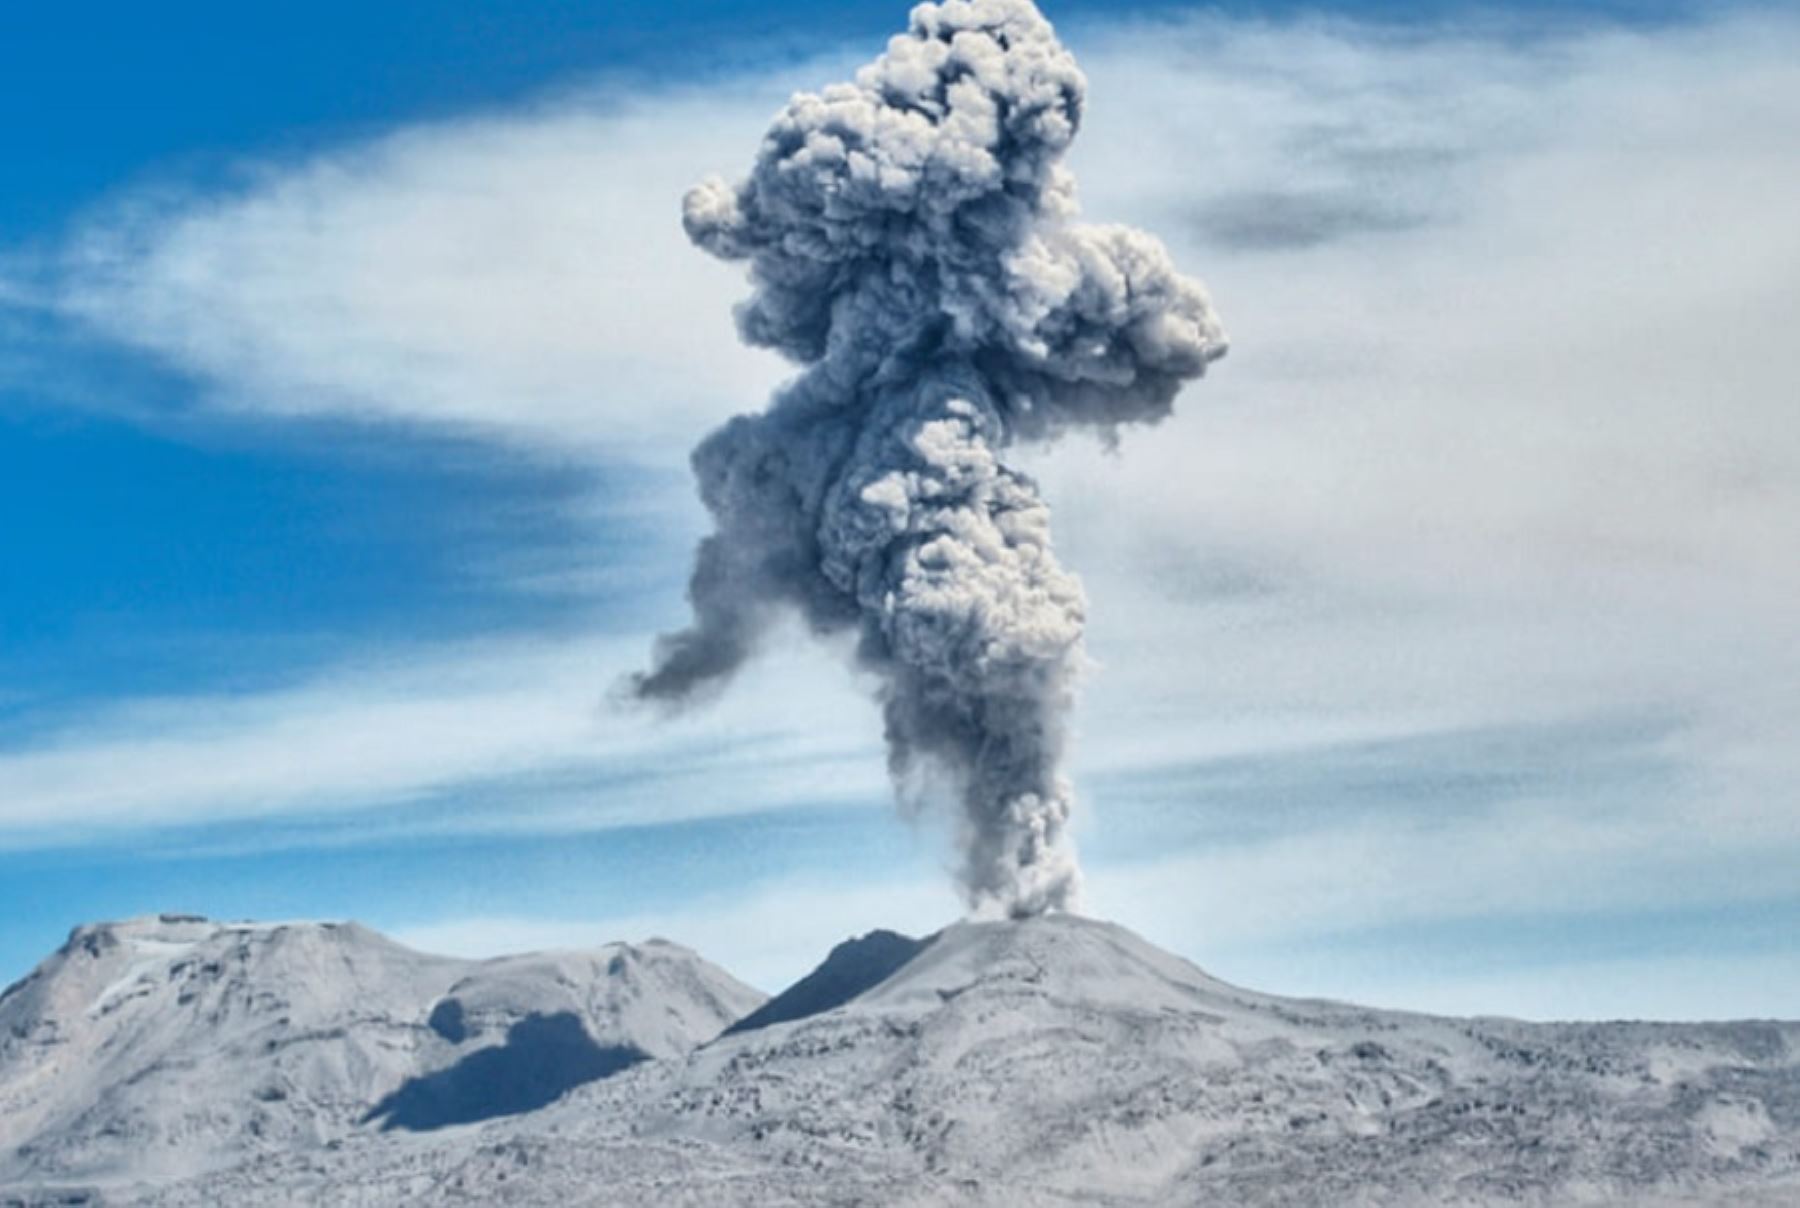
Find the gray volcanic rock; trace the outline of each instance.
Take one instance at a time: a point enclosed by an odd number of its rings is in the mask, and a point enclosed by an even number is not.
[[[729,1035],[801,1019],[838,1007],[886,980],[924,949],[931,941],[915,939],[887,930],[878,930],[836,945],[819,967],[726,1030]]]
[[[278,1154],[319,1150],[368,1127],[385,1104],[389,1126],[428,1127],[543,1106],[569,1088],[639,1059],[683,1054],[759,1004],[763,997],[683,949],[662,942],[471,962],[416,953],[353,923],[220,924],[189,916],[166,916],[77,928],[63,948],[0,998],[0,1188],[110,1186],[184,1179]]]
[[[1155,1205],[1788,1205],[1800,1202],[1800,1023],[1533,1024],[1497,1019],[1449,1019],[1269,996],[1233,987],[1109,924],[1056,915],[1027,921],[953,925],[862,993],[819,1013],[744,1031],[589,1082],[539,1110],[431,1131],[346,1128],[330,1144],[269,1149],[260,1159],[182,1179],[109,1185],[108,1200],[162,1204]],[[461,1027],[479,1017],[472,994]]]

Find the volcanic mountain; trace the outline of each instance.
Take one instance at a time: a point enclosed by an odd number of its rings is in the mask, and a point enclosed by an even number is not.
[[[438,1127],[541,1107],[574,1086],[645,1060],[680,1056],[759,1005],[764,997],[682,948],[661,942],[468,962],[416,953],[354,923],[221,924],[190,916],[164,916],[77,928],[63,947],[0,998],[0,1189],[105,1186],[122,1198],[139,1188],[249,1165],[275,1155],[321,1152],[361,1133]]]
[[[1800,1023],[1534,1024],[1498,1019],[1449,1019],[1264,995],[1225,984],[1113,925],[1056,914],[1020,922],[961,922],[922,942],[880,934],[843,947],[782,1007],[722,1036],[725,1006],[753,1012],[758,998],[682,949],[654,944],[578,961],[577,976],[522,977],[563,957],[489,962],[432,984],[437,963],[354,928],[295,930],[285,942],[308,949],[309,990],[283,992],[307,1057],[277,1061],[244,1041],[202,1044],[213,1011],[261,1001],[254,975],[228,994],[186,998],[168,971],[192,955],[144,949],[78,981],[91,928],[0,1004],[12,1046],[0,1052],[0,1097],[13,1146],[0,1181],[24,1202],[66,1192],[157,1204],[331,1203],[1108,1205],[1789,1204],[1800,1202]],[[445,1002],[496,1051],[517,1020],[572,1013],[595,1047],[633,1046],[648,1056],[575,1081],[543,1107],[462,1122],[374,1113],[420,1073],[470,1060],[475,1033],[453,1043]],[[188,1037],[146,1068],[95,1038],[101,1022],[125,1009],[141,1012],[138,1036]],[[336,1038],[298,1021],[301,1003],[363,1001]],[[665,970],[617,1012],[575,1006],[622,1001],[612,960]],[[265,932],[212,929],[204,949],[271,943]],[[374,968],[417,968],[418,993],[397,996]],[[650,1035],[650,1018],[670,1002],[691,1013],[682,1027]],[[463,981],[484,971],[507,990],[491,1008]],[[368,997],[327,988],[361,977]],[[32,1055],[63,1036],[62,1057]],[[553,1004],[506,997],[553,992]],[[277,1084],[288,1099],[258,1097]]]

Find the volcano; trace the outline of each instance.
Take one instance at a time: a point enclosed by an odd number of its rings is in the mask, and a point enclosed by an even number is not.
[[[958,923],[921,942],[883,932],[848,944],[768,1011],[760,997],[685,949],[659,943],[468,964],[409,952],[358,926],[266,928],[166,921],[87,928],[0,1002],[0,1185],[14,1202],[233,1203],[1336,1205],[1768,1205],[1800,1203],[1800,1022],[1540,1024],[1437,1017],[1261,994],[1229,984],[1113,925],[1064,914],[1019,921]],[[482,1055],[516,1102],[396,1120],[395,1095]]]

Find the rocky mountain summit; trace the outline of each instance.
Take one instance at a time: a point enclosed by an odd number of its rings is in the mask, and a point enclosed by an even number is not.
[[[1,1186],[19,1202],[137,1202],[167,1204],[686,1204],[1771,1205],[1800,1203],[1800,1023],[1550,1024],[1439,1018],[1263,995],[1225,984],[1115,926],[1065,915],[1019,922],[958,924],[922,942],[882,932],[847,945],[758,1017],[759,998],[686,951],[661,944],[467,965],[409,953],[360,928],[246,929],[177,921],[107,929],[124,952],[89,954],[90,928],[0,1003]],[[174,966],[244,946],[295,945],[304,983],[266,992],[250,977],[195,994]],[[488,1077],[515,1089],[504,1114],[443,1108],[483,1101]],[[430,1082],[479,1058],[492,1067],[465,1087]],[[265,992],[287,1004],[253,1029],[240,1024]],[[155,1040],[137,1057],[99,1034]],[[129,1009],[133,1031],[100,1023]]]
[[[539,1108],[574,1086],[644,1060],[680,1056],[759,1005],[764,997],[684,949],[661,941],[475,962],[421,955],[353,923],[222,924],[191,916],[164,916],[78,928],[60,950],[0,998],[0,1190],[179,1181],[279,1154],[326,1149],[359,1132],[431,1128]]]

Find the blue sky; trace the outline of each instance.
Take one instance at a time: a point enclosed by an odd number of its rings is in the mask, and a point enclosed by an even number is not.
[[[874,712],[832,653],[787,640],[714,710],[668,722],[620,711],[608,690],[681,615],[686,550],[702,524],[686,483],[685,447],[780,380],[781,367],[735,344],[728,313],[742,282],[682,245],[674,214],[685,183],[747,165],[762,123],[792,88],[822,84],[877,49],[905,6],[615,3],[95,6],[0,15],[0,91],[9,186],[0,193],[0,902],[0,982],[24,972],[78,922],[170,909],[234,917],[357,917],[423,945],[468,952],[665,933],[771,985],[853,929],[934,926],[955,915],[943,834],[888,805]],[[1213,290],[1235,350],[1163,431],[1128,438],[1119,458],[1076,445],[1034,458],[1094,612],[1077,766],[1093,906],[1236,981],[1406,1005],[1542,1014],[1768,1014],[1800,988],[1800,777],[1793,549],[1800,532],[1800,432],[1790,411],[1800,247],[1778,203],[1800,182],[1794,20],[1758,7],[1065,5],[1049,8],[1092,76],[1092,117],[1074,161],[1089,214],[1154,229]]]

